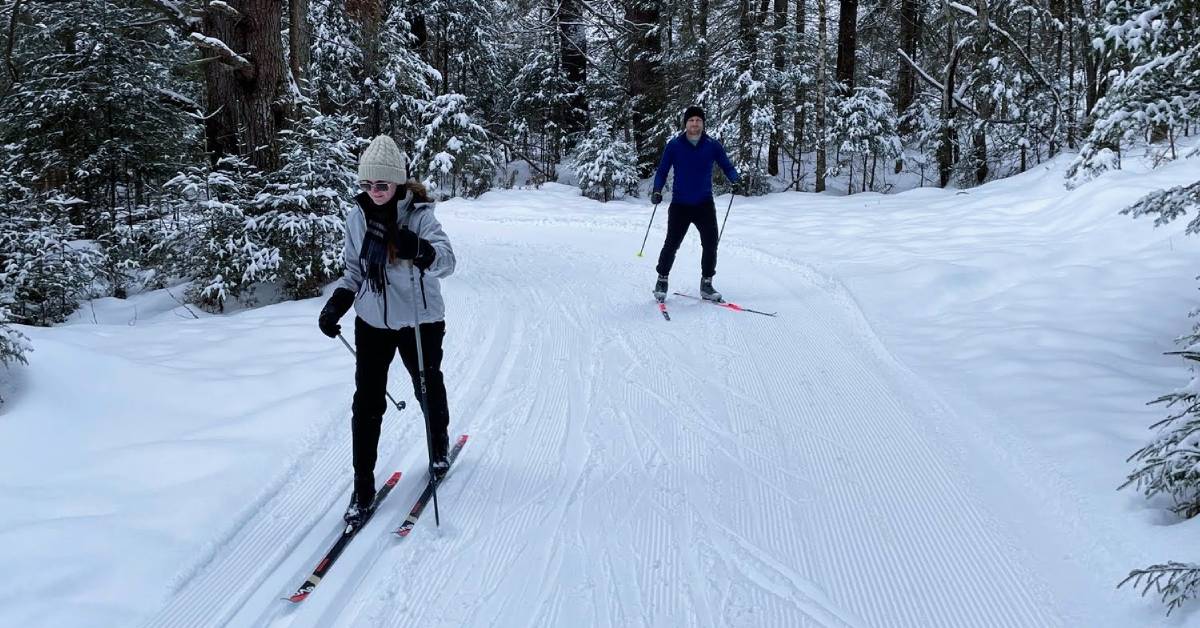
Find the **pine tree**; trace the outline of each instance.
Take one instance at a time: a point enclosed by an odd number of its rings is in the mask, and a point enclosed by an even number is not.
[[[206,165],[190,167],[166,183],[166,188],[175,194],[173,205],[180,218],[170,239],[163,245],[177,275],[194,279],[186,297],[211,312],[222,312],[230,299],[251,297],[255,282],[272,280],[280,264],[279,251],[259,240],[253,220],[244,209],[252,204],[258,192],[264,188],[264,175],[241,157],[228,156],[221,159],[215,168]]]
[[[366,141],[354,136],[357,119],[349,116],[322,116],[312,111],[292,129],[283,131],[280,143],[281,169],[269,174],[264,190],[256,194],[246,209],[253,217],[247,221],[247,236],[272,253],[263,256],[279,260],[276,267],[263,267],[257,277],[261,281],[278,281],[287,297],[295,299],[316,296],[324,285],[341,273],[345,217],[352,208],[357,178],[356,170],[357,154]]]
[[[0,142],[21,142],[20,161],[42,185],[87,201],[74,207],[70,220],[92,238],[112,230],[119,208],[145,204],[145,189],[158,178],[167,176],[195,142],[197,127],[189,117],[198,107],[186,94],[190,91],[173,69],[181,65],[188,47],[173,30],[147,23],[152,16],[144,9],[111,0],[74,0],[62,3],[17,3],[22,19],[12,19],[15,45],[8,71],[15,76],[10,93],[0,100]]]
[[[1196,325],[1189,334],[1179,340],[1187,347],[1176,354],[1189,362],[1192,379],[1188,386],[1152,401],[1169,408],[1168,417],[1150,426],[1158,431],[1154,439],[1130,456],[1128,461],[1139,464],[1120,488],[1134,486],[1148,498],[1158,495],[1168,496],[1173,503],[1172,510],[1181,517],[1190,518],[1200,514],[1200,391],[1200,373],[1194,363],[1200,363],[1200,325]],[[1121,585],[1131,582],[1141,587],[1143,597],[1154,587],[1168,608],[1168,614],[1187,600],[1196,596],[1200,581],[1200,565],[1171,562],[1132,571]],[[1122,212],[1136,217],[1154,214],[1156,227],[1168,223],[1192,210],[1197,212],[1185,229],[1186,234],[1200,233],[1200,180],[1193,184],[1152,192]],[[1193,158],[1200,154],[1198,150],[1187,157]],[[1200,310],[1194,310],[1192,316],[1200,316]]]
[[[59,195],[46,197],[32,196],[19,202],[10,203],[0,231],[0,305],[5,307],[10,320],[23,324],[47,326],[64,321],[86,299],[94,296],[94,284],[100,276],[105,263],[104,254],[89,243],[76,243],[81,229],[70,222],[67,215],[86,203],[81,199]]]
[[[558,113],[568,107],[574,96],[575,86],[571,85],[562,68],[557,33],[548,29],[544,21],[545,7],[538,4],[518,24],[528,28],[520,47],[511,52],[510,93],[507,116],[510,121],[506,133],[510,138],[517,157],[527,161],[536,174],[536,182],[556,180],[555,169],[564,152],[566,132]]]
[[[901,149],[894,112],[894,105],[885,90],[879,87],[857,87],[850,96],[839,99],[832,115],[833,124],[831,140],[837,147],[837,152],[848,169],[848,187],[853,191],[855,165],[859,165],[862,192],[872,188],[878,162],[890,163],[891,159],[899,155]]]
[[[434,98],[424,109],[424,127],[415,147],[417,161],[433,191],[445,191],[451,196],[462,194],[472,197],[478,196],[491,187],[497,167],[492,143],[484,129],[473,121],[467,110],[467,98],[459,94],[447,94]]]
[[[613,199],[618,190],[628,193],[635,192],[639,181],[638,176],[637,152],[631,144],[615,136],[609,124],[605,122],[594,124],[577,146],[572,165],[580,187],[586,196],[605,202]]]
[[[28,337],[8,325],[11,320],[11,315],[6,307],[0,306],[0,366],[7,368],[13,363],[28,364],[25,354],[33,350]],[[0,397],[0,402],[4,401]]]
[[[1077,186],[1107,170],[1120,167],[1120,146],[1129,144],[1143,133],[1161,133],[1169,137],[1173,130],[1193,123],[1200,115],[1200,0],[1114,0],[1106,5],[1098,38],[1109,54],[1126,61],[1126,68],[1118,71],[1106,96],[1097,103],[1093,128],[1068,172],[1068,186]]]

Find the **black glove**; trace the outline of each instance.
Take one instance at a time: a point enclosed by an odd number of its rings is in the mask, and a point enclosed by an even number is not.
[[[420,238],[413,231],[406,227],[404,227],[393,236],[393,243],[395,251],[397,259],[412,260],[419,254],[419,244]]]
[[[424,239],[418,239],[418,253],[413,260],[413,264],[418,268],[424,271],[431,267],[436,257],[436,250],[428,240]]]
[[[732,182],[731,187],[731,194],[736,195],[745,195],[745,185],[743,180],[739,179],[738,181]]]
[[[652,203],[656,205],[661,203],[663,199],[661,192],[655,189],[651,195],[650,199]]]
[[[323,308],[319,316],[318,323],[320,329],[327,337],[336,338],[340,333],[341,328],[338,322],[346,313],[354,303],[355,297],[354,291],[339,286],[333,293]]]

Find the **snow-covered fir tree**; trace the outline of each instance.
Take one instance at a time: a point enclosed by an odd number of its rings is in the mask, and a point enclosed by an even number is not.
[[[7,317],[14,322],[31,325],[46,326],[64,321],[86,299],[95,296],[94,287],[101,274],[106,259],[94,242],[78,240],[81,229],[69,221],[69,215],[87,203],[81,199],[60,195],[48,196],[31,195],[24,199],[8,203],[0,231],[0,306],[7,308]]]
[[[223,311],[228,300],[249,295],[256,282],[270,280],[279,265],[278,250],[260,241],[245,210],[264,187],[264,175],[243,159],[233,156],[222,158],[216,167],[206,165],[189,168],[166,183],[165,187],[176,195],[171,204],[180,218],[170,239],[164,243],[174,273],[193,279],[186,298],[213,312]]]
[[[618,190],[630,195],[635,192],[639,181],[637,174],[637,152],[631,144],[615,135],[608,123],[602,121],[593,125],[581,141],[577,144],[572,164],[579,186],[586,196],[605,202],[613,199]]]
[[[171,174],[195,141],[197,128],[191,116],[199,110],[186,80],[174,70],[182,66],[188,47],[174,30],[153,23],[146,8],[126,2],[81,0],[61,3],[17,3],[22,18],[10,21],[16,46],[9,62],[10,74],[16,76],[9,93],[0,99],[0,141],[21,143],[20,160],[38,181],[88,202],[75,208],[70,218],[90,238],[111,231],[120,208],[147,204],[150,185]]]
[[[1171,499],[1173,511],[1181,517],[1190,518],[1200,514],[1200,391],[1197,365],[1200,361],[1200,343],[1195,342],[1178,354],[1191,364],[1192,380],[1186,387],[1154,400],[1168,408],[1168,416],[1150,427],[1159,431],[1152,441],[1134,453],[1129,460],[1139,465],[1121,488],[1132,486],[1149,498],[1161,495]],[[1120,584],[1130,583],[1144,595],[1154,591],[1167,607],[1168,614],[1200,593],[1200,565],[1172,561],[1134,570]]]
[[[15,171],[15,161],[10,153],[12,146],[0,146],[0,268],[7,267],[7,261],[17,253],[15,245],[25,237],[26,228],[22,214],[30,209],[32,192],[21,182],[28,179],[28,173]],[[12,285],[4,284],[0,289],[0,365],[6,366],[15,362],[26,363],[25,354],[32,349],[27,337],[8,325],[14,319],[8,308],[14,304],[17,295]]]
[[[435,98],[424,107],[424,123],[421,134],[415,144],[415,159],[420,172],[433,191],[452,196],[460,194],[471,197],[478,196],[491,187],[497,168],[495,147],[484,128],[476,123],[468,112],[467,98],[460,94],[445,94]]]
[[[1174,133],[1200,119],[1200,18],[1200,3],[1196,0],[1114,0],[1106,4],[1095,43],[1109,55],[1123,61],[1125,67],[1117,68],[1108,93],[1096,106],[1094,125],[1079,154],[1068,170],[1068,186],[1079,185],[1105,171],[1120,167],[1122,148],[1146,136],[1167,140],[1174,153]]]
[[[0,306],[0,367],[6,368],[10,365],[16,363],[27,364],[27,359],[25,354],[33,350],[28,337],[12,327],[8,324],[11,320],[11,315],[6,307]]]
[[[321,287],[341,273],[345,217],[353,205],[357,176],[356,170],[357,154],[366,141],[354,135],[358,121],[350,116],[324,116],[309,110],[309,115],[291,129],[281,132],[281,169],[269,174],[265,188],[255,196],[248,206],[247,234],[271,253],[255,253],[263,260],[277,260],[277,267],[255,267],[258,281],[278,281],[285,295],[291,298],[306,298],[319,294]]]
[[[857,171],[860,180],[859,187],[862,191],[873,189],[878,163],[890,164],[894,158],[900,154],[901,146],[897,131],[897,122],[892,101],[884,89],[873,87],[857,87],[852,94],[837,100],[832,117],[831,140],[846,170],[849,188],[853,189],[855,185],[854,178]]]
[[[568,82],[559,62],[560,54],[555,33],[545,27],[533,28],[541,23],[539,11],[535,10],[525,19],[533,32],[526,35],[528,42],[512,56],[517,62],[513,70],[507,116],[510,121],[507,133],[515,147],[515,157],[528,161],[534,169],[538,181],[552,180],[556,178],[555,168],[562,157],[565,143],[559,112],[568,106],[579,87]]]

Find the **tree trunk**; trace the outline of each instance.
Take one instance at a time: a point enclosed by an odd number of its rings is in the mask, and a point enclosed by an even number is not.
[[[383,15],[381,4],[376,0],[368,0],[355,4],[352,12],[360,27],[363,55],[362,80],[378,81],[379,37]],[[368,94],[361,106],[367,138],[386,133],[390,134],[390,124],[383,106],[376,97]],[[426,56],[427,48],[423,39],[418,51],[424,61],[429,62]],[[423,29],[425,23],[422,17],[418,16],[412,21],[415,30],[418,20]]]
[[[311,45],[310,28],[308,22],[309,0],[289,0],[289,60],[292,77],[298,89],[305,90],[308,77],[311,58]]]
[[[956,107],[953,97],[955,89],[955,72],[961,48],[961,42],[956,42],[955,14],[947,4],[943,8],[946,19],[948,46],[951,50],[950,57],[945,70],[941,108],[941,128],[937,154],[940,186],[945,188],[951,180],[955,158],[955,121]]]
[[[805,133],[805,112],[807,96],[807,90],[802,86],[797,86],[796,91],[796,100],[795,111],[793,115],[793,128],[796,166],[795,170],[796,190],[800,191],[800,168],[802,164],[803,145]],[[801,67],[803,63],[803,52],[805,48],[804,38],[806,30],[806,0],[796,0],[795,27],[797,35],[797,42],[794,59],[795,66]]]
[[[560,0],[560,8],[558,14],[559,43],[562,67],[569,85],[574,93],[561,117],[567,148],[573,147],[576,136],[583,130],[588,107],[584,92],[587,80],[586,70],[587,54],[586,28],[584,23],[582,0]]]
[[[855,82],[855,66],[857,31],[857,20],[858,0],[841,0],[840,5],[839,27],[837,47],[836,74],[836,79],[846,93],[853,90]]]
[[[773,176],[777,176],[780,170],[779,166],[780,148],[784,139],[784,127],[785,123],[784,100],[782,96],[782,89],[778,89],[773,92],[774,128],[770,138],[768,150],[768,173]],[[778,77],[785,71],[785,32],[788,4],[788,0],[775,0],[774,5],[773,43],[774,49],[773,67]]]
[[[239,144],[238,127],[238,88],[233,72],[218,62],[209,62],[204,64],[206,109],[204,122],[205,126],[206,148],[211,164],[214,168],[222,157],[242,154]],[[233,22],[231,18],[216,11],[206,11],[203,20],[203,33],[226,42],[233,42]],[[207,51],[202,49],[201,56],[206,56]]]
[[[1108,83],[1103,51],[1097,50],[1090,44],[1092,36],[1089,27],[1102,10],[1101,0],[1095,0],[1093,11],[1088,15],[1085,10],[1086,19],[1081,21],[1078,36],[1081,47],[1085,52],[1084,59],[1086,90],[1085,115],[1084,128],[1080,131],[1085,135],[1090,133],[1091,127],[1092,114],[1097,103],[1107,92]]]
[[[900,21],[900,40],[901,48],[911,60],[917,61],[917,47],[920,34],[920,0],[901,0]],[[915,100],[916,80],[915,72],[910,64],[901,61],[898,65],[896,108],[897,114],[903,115]],[[906,118],[902,118],[899,130],[902,135],[912,132],[910,121]]]
[[[975,181],[977,185],[984,184],[989,173],[986,127],[982,121],[991,117],[994,107],[990,94],[985,93],[974,102],[981,119],[976,121],[972,139],[973,160],[975,167]],[[988,59],[993,52],[991,45],[990,17],[988,11],[988,0],[977,0],[976,4],[979,26],[975,39],[976,59]],[[988,69],[989,65],[983,64],[981,68],[982,76],[980,83],[987,86],[991,81],[991,73]]]
[[[818,41],[817,52],[818,58],[816,78],[817,87],[816,122],[818,136],[816,142],[815,187],[817,193],[825,191],[825,180],[827,167],[826,142],[826,112],[828,81],[826,76],[827,22],[826,0],[817,0],[818,12]]]
[[[1067,0],[1067,8],[1068,20],[1066,24],[1066,33],[1068,48],[1068,89],[1069,99],[1067,127],[1067,143],[1069,148],[1075,149],[1078,120],[1077,104],[1078,100],[1075,87],[1076,71],[1076,46],[1071,29],[1076,17],[1076,6],[1077,0]],[[1063,111],[1058,113],[1063,116]]]
[[[637,152],[639,177],[649,177],[656,165],[658,155],[666,139],[655,133],[657,118],[666,107],[665,84],[657,59],[661,52],[660,40],[657,34],[651,34],[660,21],[660,4],[654,0],[633,0],[626,7],[626,22],[632,26],[630,60],[627,77],[632,103],[633,142]]]
[[[737,60],[737,68],[740,75],[750,72],[752,60],[756,57],[756,37],[749,0],[739,0],[739,36],[742,46],[742,53]],[[750,157],[752,134],[751,118],[753,106],[751,99],[745,94],[739,94],[737,110],[739,130],[738,160],[743,164],[749,163]]]
[[[235,50],[244,50],[246,57],[252,61],[252,68],[237,71],[237,81],[240,91],[240,118],[245,134],[244,142],[251,164],[271,173],[278,168],[278,154],[277,133],[284,123],[284,111],[279,105],[286,70],[284,62],[281,29],[284,0],[247,0],[244,5],[244,15],[235,28]]]

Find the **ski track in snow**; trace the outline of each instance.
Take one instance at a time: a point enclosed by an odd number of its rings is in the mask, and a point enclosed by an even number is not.
[[[479,220],[454,214],[444,219],[459,251],[460,271],[443,284],[448,306],[446,373],[451,405],[451,433],[472,435],[439,493],[442,525],[435,528],[431,506],[406,540],[391,535],[423,486],[425,451],[423,425],[397,358],[390,378],[393,395],[410,400],[409,409],[386,416],[377,477],[404,470],[401,482],[309,599],[295,608],[278,599],[302,582],[337,530],[349,481],[349,410],[332,414],[327,447],[315,447],[287,472],[289,478],[145,626],[609,626],[799,626],[1028,627],[1065,625],[1061,610],[1004,522],[938,453],[944,444],[922,423],[927,413],[944,411],[940,401],[906,387],[912,376],[890,359],[837,285],[808,268],[757,254],[749,261],[725,246],[717,286],[743,305],[781,312],[775,319],[669,298],[673,321],[663,321],[649,296],[654,261],[628,255],[630,232],[588,226],[593,235],[579,248],[564,252],[558,238],[580,225]],[[679,253],[671,289],[694,289],[699,247],[693,232]]]

